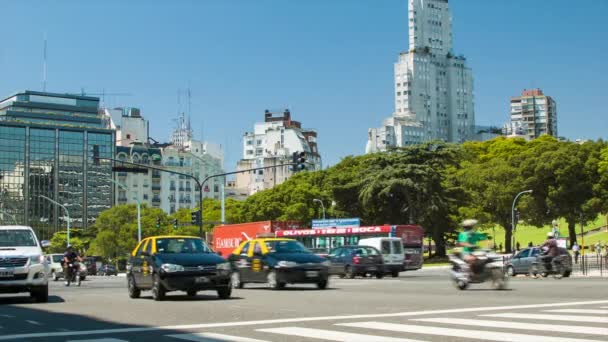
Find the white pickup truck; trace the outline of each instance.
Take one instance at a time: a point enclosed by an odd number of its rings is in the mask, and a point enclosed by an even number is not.
[[[0,226],[0,293],[12,293],[29,292],[31,297],[38,302],[48,302],[48,280],[49,266],[41,248],[49,245],[48,241],[39,242],[34,232],[30,227],[24,226]]]

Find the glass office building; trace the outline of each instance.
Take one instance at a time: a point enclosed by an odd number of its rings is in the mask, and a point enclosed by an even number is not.
[[[113,203],[112,171],[110,162],[100,161],[93,157],[112,158],[115,153],[115,132],[110,128],[109,119],[99,112],[99,99],[94,97],[29,91],[25,91],[0,100],[0,224],[24,224],[34,227],[40,239],[50,239],[54,232],[66,229],[69,214],[70,227],[85,229],[95,221],[100,212],[111,207]],[[41,197],[41,194],[65,206],[68,213],[62,208]]]

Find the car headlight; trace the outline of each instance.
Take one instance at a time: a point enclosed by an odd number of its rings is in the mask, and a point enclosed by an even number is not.
[[[223,263],[217,264],[217,270],[224,271],[229,271],[231,270],[231,266],[229,262],[225,262]]]
[[[162,264],[161,267],[162,270],[169,273],[175,272],[184,271],[184,267],[180,265],[172,264]]]
[[[324,266],[328,266],[327,267],[331,266],[331,262],[329,260],[325,260],[327,261],[323,261],[321,264]]]
[[[30,256],[30,265],[32,265],[41,264],[45,262],[45,260],[44,256],[40,255],[33,255],[35,256]]]
[[[286,268],[290,267],[294,267],[298,265],[296,262],[288,261],[279,261],[277,264],[278,267],[286,267]]]

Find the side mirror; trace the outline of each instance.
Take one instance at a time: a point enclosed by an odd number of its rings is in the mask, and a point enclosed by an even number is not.
[[[40,243],[41,247],[43,248],[47,248],[51,246],[51,245],[50,241],[46,240],[42,240]]]

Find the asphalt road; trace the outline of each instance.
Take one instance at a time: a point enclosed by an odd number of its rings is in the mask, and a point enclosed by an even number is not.
[[[146,291],[136,300],[128,298],[124,277],[90,277],[79,287],[64,287],[61,282],[51,283],[50,302],[45,304],[33,303],[28,296],[12,297],[0,294],[0,340],[41,341],[94,341],[103,342],[138,341],[240,341],[244,342],[277,341],[388,341],[464,341],[477,340],[500,341],[608,341],[608,278],[531,279],[524,277],[512,279],[507,291],[493,291],[486,285],[476,285],[465,291],[456,290],[447,277],[444,268],[402,273],[400,278],[331,279],[329,290],[318,290],[313,286],[289,286],[283,291],[273,291],[261,286],[247,285],[245,289],[233,291],[233,299],[220,301],[213,292],[203,292],[193,299],[181,293],[170,293],[166,301],[154,302]]]

